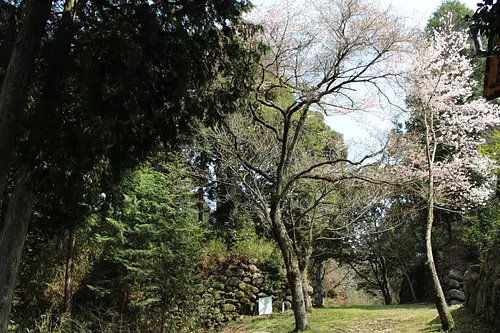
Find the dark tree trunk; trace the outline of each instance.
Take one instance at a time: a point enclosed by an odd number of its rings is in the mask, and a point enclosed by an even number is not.
[[[314,282],[313,284],[314,290],[314,307],[320,308],[324,307],[324,303],[323,294],[324,294],[323,281],[325,273],[324,261],[318,260],[317,262],[313,260],[314,264],[312,266],[312,278]]]
[[[382,291],[384,299],[385,306],[386,305],[392,305],[393,303],[393,301],[390,289],[385,286],[382,286]]]
[[[0,177],[0,205],[1,205],[3,201],[3,197],[5,190],[5,189],[7,185],[8,177],[7,178],[8,171],[6,171],[6,173],[4,177]],[[1,228],[1,221],[0,223],[0,230]],[[10,164],[9,162],[8,164]]]
[[[297,255],[293,249],[293,244],[287,232],[286,228],[281,220],[281,216],[277,208],[277,203],[275,206],[271,208],[271,219],[273,227],[273,232],[280,248],[284,261],[287,273],[287,279],[292,295],[292,305],[295,321],[295,331],[300,331],[308,328],[308,324],[305,295],[304,294],[303,279],[299,265],[299,261]]]
[[[387,274],[387,269],[386,260],[384,256],[380,254],[380,259],[381,281],[381,288],[383,293],[384,299],[386,305],[391,305],[393,304],[393,300],[389,281]]]
[[[307,329],[308,327],[308,323],[306,303],[305,294],[304,296],[303,280],[298,267],[297,261],[292,252],[289,252],[286,259],[289,263],[287,266],[287,279],[291,290],[292,296],[292,307],[294,311],[295,327],[295,332]]]
[[[76,240],[76,227],[74,224],[70,229],[68,235],[67,257],[66,264],[65,286],[64,293],[64,307],[63,312],[71,316],[71,310],[72,306],[71,302],[72,298],[72,274],[74,265],[73,260],[74,262],[74,252]]]
[[[415,293],[411,279],[407,271],[404,263],[400,262],[402,269],[408,284],[412,295],[413,302],[418,302],[418,300]]]
[[[204,210],[205,204],[204,195],[204,191],[203,187],[200,187],[198,190],[197,195],[198,203],[197,201],[198,211],[198,220],[201,224],[204,220]]]
[[[0,236],[0,251],[1,255],[0,266],[0,333],[7,333],[8,328],[10,311],[15,289],[17,275],[22,252],[35,198],[35,193],[32,187],[28,185],[29,177],[29,167],[25,165],[19,173],[18,178],[11,197],[10,202],[5,218]]]
[[[162,315],[160,330],[160,333],[166,333],[166,324],[167,316],[167,312],[164,308]]]
[[[3,81],[0,93],[0,184],[4,183],[13,158],[13,152],[19,128],[19,120],[25,105],[30,79],[34,70],[34,62],[40,46],[41,39],[51,6],[52,0],[31,0],[28,6],[26,14],[16,39]],[[0,193],[0,198],[3,197],[3,192]],[[3,191],[4,187],[0,188]]]

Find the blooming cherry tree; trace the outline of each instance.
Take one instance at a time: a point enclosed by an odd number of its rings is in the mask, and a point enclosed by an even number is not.
[[[484,132],[500,123],[499,107],[483,100],[468,100],[472,93],[473,84],[470,78],[472,71],[469,59],[463,53],[467,45],[467,35],[454,31],[450,27],[439,31],[435,31],[433,36],[414,49],[411,60],[411,70],[407,77],[408,103],[416,130],[393,137],[392,150],[401,162],[393,172],[401,177],[403,181],[411,183],[413,192],[426,200],[428,212],[426,233],[427,263],[430,272],[438,310],[443,328],[446,332],[454,326],[453,319],[447,307],[446,302],[436,271],[432,254],[431,233],[434,216],[433,212],[436,207],[450,207],[456,209],[465,209],[485,203],[492,195],[494,190],[492,183],[494,163],[486,156],[481,155],[477,148],[484,143]]]

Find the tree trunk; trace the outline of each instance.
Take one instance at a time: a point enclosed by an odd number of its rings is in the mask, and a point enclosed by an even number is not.
[[[308,292],[307,273],[312,252],[312,248],[309,248],[302,252],[298,251],[299,269],[302,277],[302,281],[303,293],[305,301],[306,311],[310,313],[312,310],[312,300]]]
[[[292,295],[292,304],[295,320],[295,332],[304,330],[308,328],[308,323],[306,307],[306,302],[304,294],[303,279],[299,265],[299,261],[296,254],[293,249],[293,244],[287,232],[286,228],[281,221],[281,217],[276,204],[275,206],[271,208],[271,218],[274,234],[280,248],[284,261],[287,273],[287,279]]]
[[[385,305],[392,305],[393,303],[393,301],[390,288],[389,288],[385,285],[383,285],[381,289],[383,294],[384,300]]]
[[[2,256],[0,263],[0,333],[7,333],[8,328],[10,311],[15,289],[17,275],[22,252],[35,198],[35,192],[27,183],[29,180],[29,168],[26,164],[19,172],[18,179],[13,191],[5,218],[0,236],[0,252]]]
[[[205,203],[204,196],[204,191],[203,187],[200,187],[197,192],[197,196],[198,202],[197,201],[198,211],[198,221],[201,223],[203,223],[204,219],[204,207]]]
[[[387,274],[387,269],[386,260],[384,256],[380,255],[381,278],[382,286],[382,291],[384,296],[384,300],[386,305],[391,305],[393,304],[393,300],[390,285]]]
[[[323,283],[325,269],[323,260],[318,260],[318,262],[314,261],[312,267],[312,278],[314,282],[313,286],[314,288],[314,307],[320,308],[324,308],[324,301],[323,296],[324,292]]]
[[[306,311],[309,313],[312,312],[312,301],[311,297],[308,292],[308,284],[305,278],[305,272],[301,272],[302,280],[303,292],[305,300]]]
[[[68,244],[67,251],[66,270],[65,280],[64,299],[64,306],[63,313],[68,314],[71,318],[71,309],[72,287],[72,277],[74,256],[74,252],[76,240],[76,227],[74,224],[70,229],[68,235]]]
[[[432,249],[432,230],[434,219],[434,180],[433,167],[435,159],[437,146],[437,142],[434,130],[434,119],[432,113],[430,119],[426,114],[424,118],[426,133],[426,149],[428,169],[428,177],[427,208],[426,235],[426,250],[427,260],[426,265],[431,279],[431,283],[434,293],[435,301],[442,326],[442,330],[446,332],[454,328],[454,320],[448,307],[446,301],[439,279],[435,265]]]
[[[284,259],[288,261],[287,270],[287,279],[291,290],[292,296],[292,307],[294,312],[295,324],[295,332],[304,330],[308,328],[308,321],[307,314],[306,301],[305,296],[303,292],[303,280],[298,267],[297,261],[294,255],[290,251],[286,259]]]
[[[160,330],[160,333],[165,333],[166,331],[166,324],[167,316],[167,312],[164,308],[162,315]]]
[[[34,70],[34,62],[40,46],[41,39],[51,6],[52,0],[31,0],[28,6],[26,15],[17,36],[5,74],[0,93],[0,183],[5,182],[12,159],[17,135],[19,119],[25,106],[29,83],[32,74]],[[3,197],[3,191],[0,196]]]
[[[435,301],[436,305],[439,315],[442,326],[442,330],[446,332],[454,327],[454,321],[450,311],[447,304],[439,279],[435,265],[432,250],[432,235],[433,213],[433,203],[431,200],[428,204],[428,214],[426,230],[426,243],[427,263],[427,267],[429,274],[431,278],[431,283],[434,293]]]
[[[402,269],[406,279],[407,279],[408,284],[412,295],[413,300],[415,303],[419,301],[418,300],[415,293],[411,279],[407,271],[404,263],[402,262],[400,262]]]
[[[7,183],[8,179],[7,174],[9,172],[6,172],[6,174],[4,177],[0,177],[0,205],[1,205],[3,201],[3,197]],[[1,223],[0,225],[0,230],[1,228]]]

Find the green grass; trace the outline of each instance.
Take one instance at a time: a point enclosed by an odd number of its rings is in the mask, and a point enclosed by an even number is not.
[[[316,309],[309,316],[309,324],[311,328],[307,332],[325,332],[338,333],[342,332],[349,333],[375,332],[384,333],[392,332],[397,333],[440,332],[440,325],[436,309],[430,305],[413,305],[373,306],[358,306],[339,308]],[[223,333],[244,332],[272,333],[291,332],[294,328],[293,313],[288,313],[261,317],[246,317],[241,321],[230,324],[219,332]],[[456,324],[453,333],[493,333],[498,331],[486,325],[481,321],[470,315],[462,307],[453,307],[452,311]]]

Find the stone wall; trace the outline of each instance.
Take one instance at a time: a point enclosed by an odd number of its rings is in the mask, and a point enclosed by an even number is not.
[[[457,304],[461,304],[465,301],[464,284],[464,273],[467,267],[467,263],[472,259],[468,247],[462,244],[458,240],[460,235],[454,235],[443,248],[434,254],[436,267],[443,291],[444,291],[447,303],[451,305]],[[408,268],[408,276],[412,284],[413,290],[418,302],[432,302],[434,297],[427,268],[423,262],[419,265]],[[407,278],[403,278],[400,292],[400,303],[410,303],[414,302]]]
[[[284,277],[279,268],[260,262],[256,259],[239,256],[230,256],[230,257],[213,261],[209,267],[203,267],[202,274],[206,280],[206,291],[201,295],[200,304],[203,304],[203,311],[200,315],[205,327],[211,329],[219,327],[222,323],[236,319],[243,315],[254,315],[258,313],[257,305],[259,297],[269,296],[273,297],[273,312],[280,312],[284,301],[286,309],[291,307],[291,297]]]
[[[449,305],[462,304],[465,300],[465,294],[463,290],[464,288],[463,282],[464,278],[463,273],[459,271],[451,268],[445,277],[441,282],[445,295],[446,299]]]
[[[500,239],[497,239],[493,244],[484,262],[480,265],[474,265],[470,266],[465,275],[464,279],[466,302],[466,306],[469,311],[479,316],[483,317],[489,322],[500,328]]]

